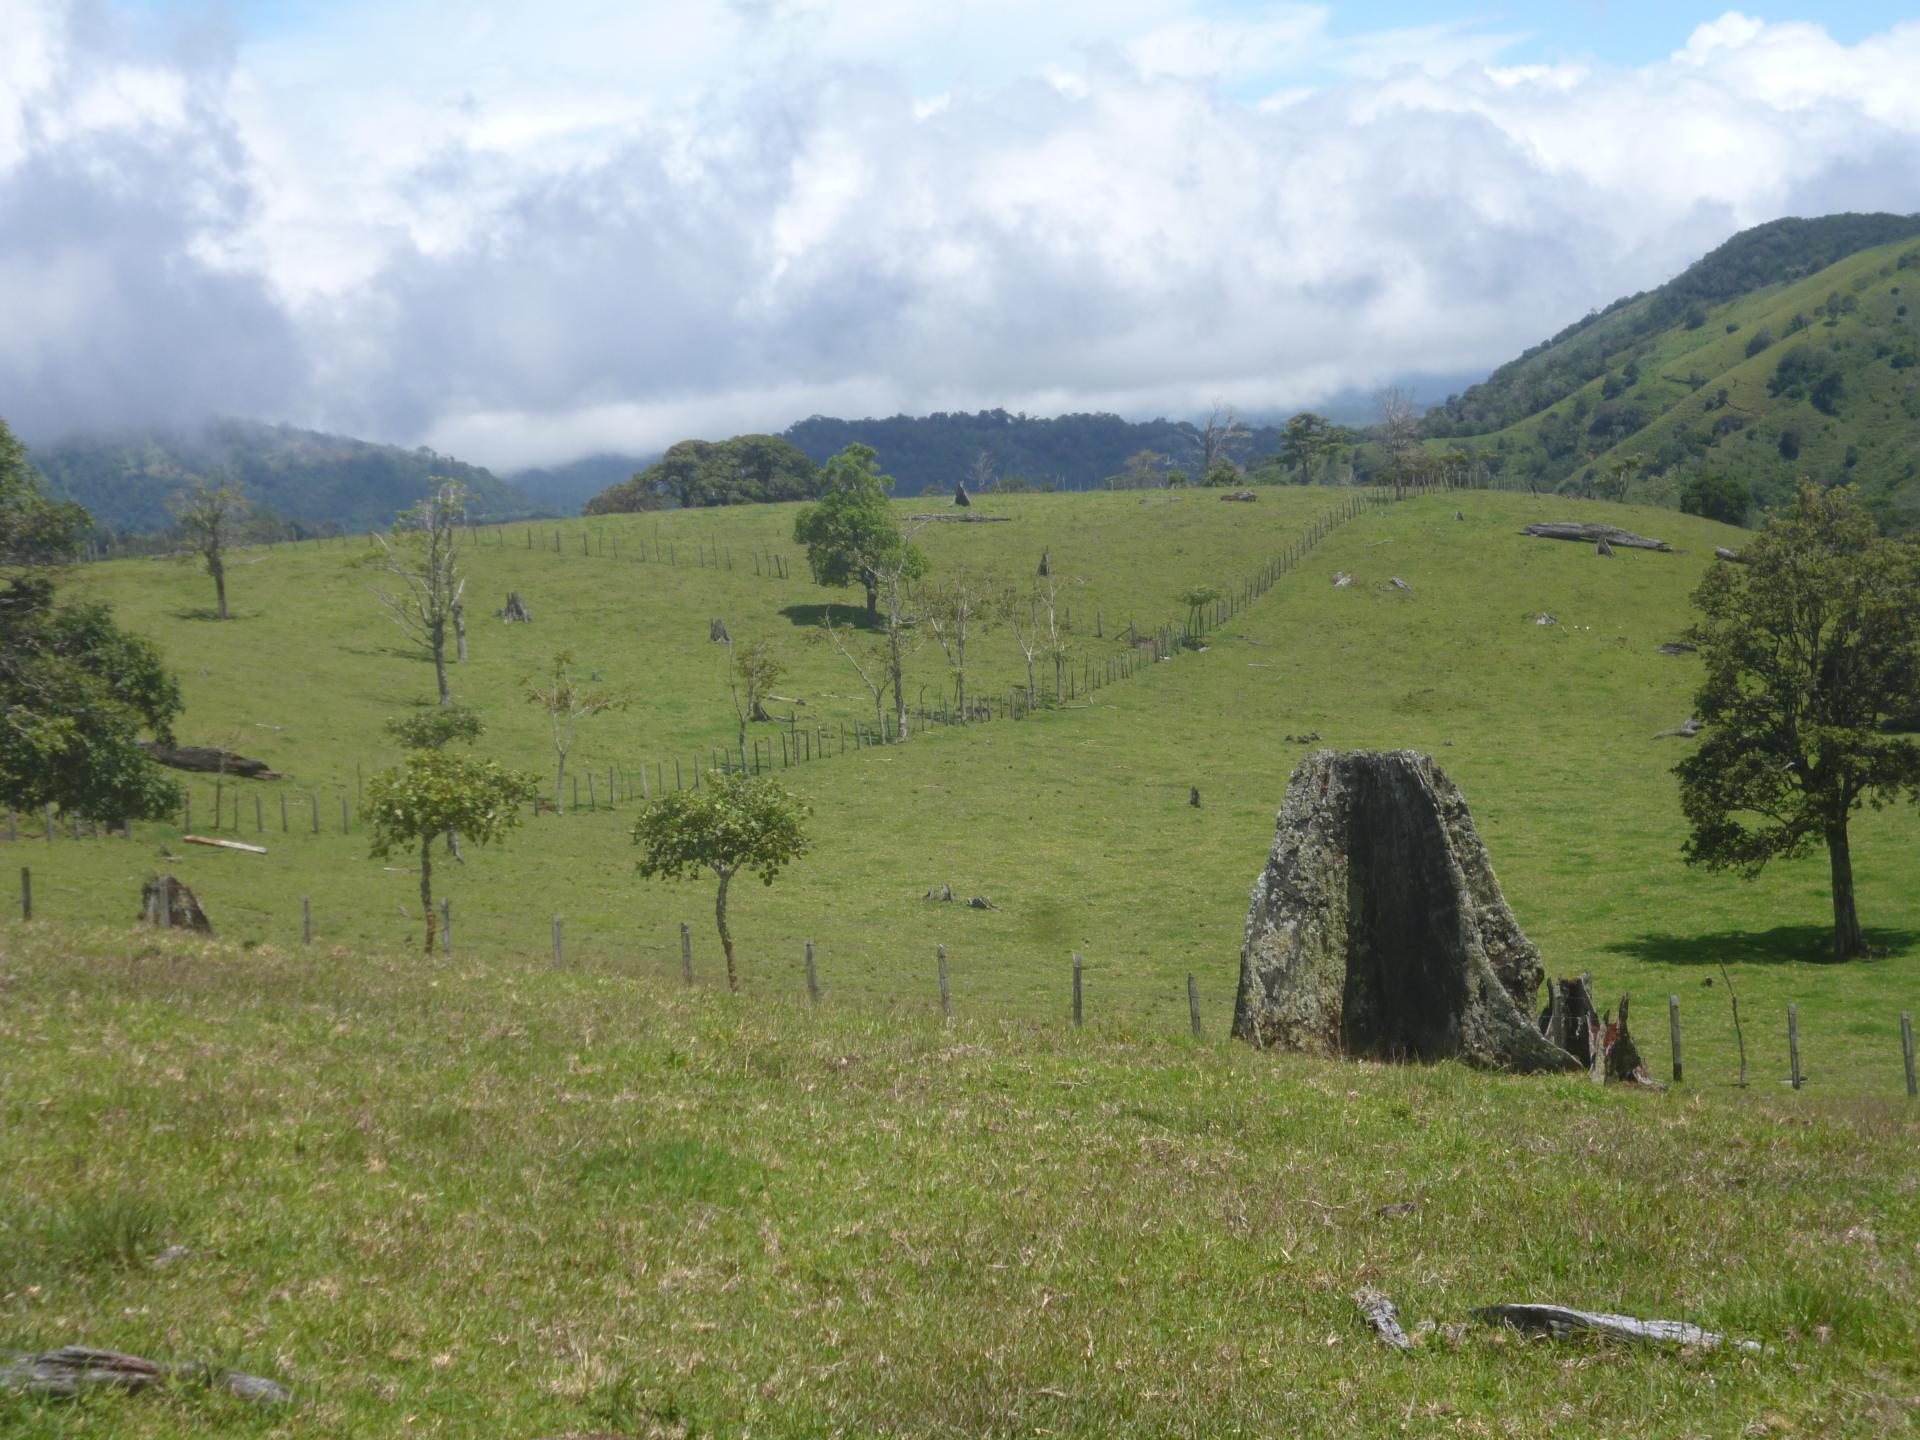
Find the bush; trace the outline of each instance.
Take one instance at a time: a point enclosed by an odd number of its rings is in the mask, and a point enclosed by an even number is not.
[[[1773,337],[1770,328],[1764,326],[1750,337],[1745,350],[1746,357],[1751,358],[1763,352],[1773,343]]]
[[[1736,525],[1743,523],[1751,505],[1751,495],[1744,485],[1730,476],[1720,473],[1702,473],[1692,478],[1681,492],[1680,504],[1681,512]]]

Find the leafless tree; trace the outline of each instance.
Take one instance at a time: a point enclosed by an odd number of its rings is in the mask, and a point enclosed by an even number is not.
[[[1225,461],[1238,465],[1238,457],[1251,442],[1252,434],[1249,428],[1239,420],[1233,407],[1215,403],[1206,423],[1190,440],[1197,457],[1196,483],[1203,481],[1218,462]]]
[[[404,635],[430,652],[434,663],[440,705],[452,704],[446,666],[447,634],[462,603],[465,581],[459,570],[460,529],[466,511],[466,488],[457,480],[439,479],[438,488],[397,518],[390,535],[375,535],[377,547],[366,562],[388,577],[391,584],[374,592]]]
[[[992,625],[1004,608],[998,604],[1002,588],[987,577],[962,568],[926,587],[920,597],[920,613],[943,652],[955,682],[956,705],[963,718],[966,714],[967,691],[967,648],[971,634]]]
[[[1377,394],[1376,403],[1378,418],[1377,433],[1386,455],[1386,466],[1397,497],[1404,494],[1406,484],[1414,468],[1419,448],[1418,435],[1418,411],[1410,393],[1404,391],[1398,386],[1388,386]]]
[[[830,605],[823,610],[822,629],[827,640],[850,665],[869,693],[875,708],[876,729],[882,726],[884,701],[889,683],[887,666],[888,656],[884,645],[869,649],[863,658],[844,626],[837,628],[833,624]]]
[[[606,710],[626,708],[635,697],[630,691],[587,691],[574,681],[571,671],[573,659],[571,652],[563,651],[554,656],[543,683],[529,683],[526,693],[527,702],[538,705],[549,715],[551,732],[557,758],[556,770],[555,807],[557,813],[565,814],[565,795],[562,788],[567,759],[574,742],[577,721]]]

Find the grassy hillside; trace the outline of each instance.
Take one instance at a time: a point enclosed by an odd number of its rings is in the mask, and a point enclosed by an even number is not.
[[[0,928],[0,1348],[87,1341],[277,1373],[309,1398],[290,1421],[252,1421],[205,1395],[63,1407],[0,1402],[0,1432],[175,1436],[228,1427],[304,1435],[1007,1433],[1545,1433],[1577,1414],[1596,1434],[1903,1433],[1920,1387],[1912,1306],[1920,1223],[1895,1021],[1920,1000],[1920,903],[1910,879],[1920,817],[1906,808],[1861,817],[1854,844],[1862,915],[1885,955],[1839,968],[1813,962],[1829,917],[1821,862],[1781,866],[1756,885],[1685,871],[1671,774],[1698,662],[1661,655],[1725,526],[1648,509],[1493,492],[1416,499],[1346,522],[1207,644],[1034,719],[944,730],[782,772],[814,805],[818,848],[769,889],[735,890],[745,995],[723,992],[706,886],[642,883],[631,872],[631,804],[534,819],[503,848],[441,870],[457,921],[454,958],[420,959],[415,883],[339,832],[339,799],[392,755],[378,724],[431,694],[431,666],[398,646],[341,544],[260,549],[233,567],[234,622],[204,621],[205,579],[157,561],[90,566],[79,578],[172,656],[189,697],[182,738],[231,742],[289,777],[239,787],[244,841],[261,796],[266,857],[181,846],[177,826],[136,826],[133,840],[19,840],[39,918]],[[1661,1098],[1537,1080],[1254,1055],[1225,1038],[1246,905],[1303,732],[1330,744],[1430,751],[1463,786],[1510,900],[1555,973],[1593,970],[1606,997],[1631,990],[1643,1051],[1665,1073],[1664,996],[1681,997],[1689,1083]],[[870,712],[850,672],[808,634],[836,592],[756,574],[749,555],[786,549],[790,507],[750,507],[487,531],[471,557],[476,612],[519,590],[536,622],[478,625],[455,685],[494,725],[487,752],[541,770],[552,752],[519,683],[560,646],[639,702],[583,727],[577,757],[599,773],[726,745],[733,727],[707,622],[774,639],[793,670],[779,688],[829,731]],[[1084,662],[1104,673],[1123,623],[1175,619],[1183,585],[1244,579],[1342,496],[1290,486],[1239,506],[1201,495],[990,498],[1011,523],[928,527],[937,570],[965,563],[1025,584],[1044,546],[1069,587]],[[1470,1306],[1520,1297],[1692,1319],[1767,1341],[1768,1355],[1673,1355],[1525,1345],[1471,1330],[1402,1362],[1375,1349],[1346,1298],[1363,1283],[1388,1288],[1409,1320],[1461,1321]],[[221,928],[215,945],[151,936],[126,924],[163,852]],[[1614,556],[1516,533],[1538,518],[1605,519],[1665,536],[1681,553]],[[981,639],[981,682],[999,691],[1025,677],[1006,634]],[[1721,962],[1737,984],[1755,1085],[1739,1092]],[[1785,1089],[1784,1013],[1798,1003],[1808,1088]],[[1071,952],[1086,957],[1087,1029],[1067,1023]],[[939,1022],[934,945],[949,951],[956,1021]],[[922,898],[938,882],[999,905],[983,913]],[[692,922],[699,984],[679,985],[679,922]],[[806,1006],[801,956],[813,939],[826,996]],[[936,650],[920,649],[913,686],[943,687]],[[1187,1035],[1186,974],[1200,990],[1203,1038]],[[208,831],[212,784],[195,779],[195,830]],[[144,1258],[176,1242],[195,1257],[157,1271]],[[314,898],[316,945],[300,946],[300,896]],[[552,916],[564,917],[564,966],[551,965]]]
[[[1747,488],[1757,508],[1781,500],[1801,473],[1860,483],[1887,526],[1905,531],[1920,523],[1920,311],[1911,307],[1920,281],[1920,246],[1911,234],[1725,299],[1707,285],[1642,295],[1495,374],[1489,382],[1442,406],[1426,423],[1434,448],[1464,447],[1491,464],[1507,483],[1583,487],[1622,457],[1638,457],[1645,466],[1632,494],[1671,505],[1687,478],[1703,472],[1725,473]],[[1729,272],[1747,277],[1770,273],[1763,268]]]
[[[58,497],[81,502],[105,530],[151,532],[169,526],[168,496],[196,481],[242,485],[254,504],[309,530],[360,531],[387,526],[395,515],[431,491],[430,477],[451,476],[468,485],[473,513],[480,519],[505,519],[541,513],[533,501],[483,468],[423,449],[413,450],[287,426],[228,419],[189,429],[127,437],[92,437],[34,449],[31,457]]]

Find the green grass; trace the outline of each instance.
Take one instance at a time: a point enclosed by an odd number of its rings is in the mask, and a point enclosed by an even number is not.
[[[964,1018],[945,1028],[922,1007],[805,1010],[792,998],[739,999],[600,968],[542,974],[503,959],[325,956],[105,933],[39,931],[9,947],[0,1015],[0,1325],[23,1346],[85,1340],[168,1357],[206,1356],[291,1383],[302,1399],[293,1415],[259,1419],[206,1392],[72,1404],[0,1403],[0,1433],[176,1437],[215,1429],[293,1435],[1013,1434],[1547,1433],[1575,1414],[1592,1434],[1903,1434],[1920,1392],[1912,1293],[1920,1218],[1912,1159],[1917,1122],[1898,1104],[1700,1090],[1654,1098],[1559,1081],[1273,1057],[1117,1019],[1088,1027]],[[1376,1349],[1347,1298],[1361,1284],[1388,1288],[1408,1321],[1460,1322],[1473,1305],[1525,1297],[1691,1319],[1768,1343],[1763,1357],[1535,1346],[1478,1328],[1403,1359]],[[143,1245],[193,1251],[173,1266],[74,1264],[48,1222],[130,1188],[174,1199]]]
[[[290,778],[240,792],[266,796],[266,857],[198,850],[157,824],[126,840],[19,841],[40,919],[0,924],[0,1337],[26,1349],[83,1341],[279,1374],[309,1398],[291,1420],[256,1420],[205,1394],[0,1410],[0,1431],[180,1436],[217,1426],[310,1435],[629,1433],[1542,1433],[1576,1418],[1595,1434],[1902,1433],[1920,1391],[1911,1297],[1920,1250],[1914,1115],[1902,1096],[1896,1015],[1920,1000],[1912,809],[1863,815],[1854,839],[1862,915],[1886,953],[1845,967],[1817,963],[1829,911],[1818,857],[1747,883],[1685,870],[1672,775],[1698,662],[1660,656],[1724,528],[1658,511],[1473,492],[1407,502],[1350,522],[1198,650],[1032,720],[945,730],[782,773],[815,804],[818,848],[769,889],[735,890],[745,995],[723,993],[706,886],[643,883],[632,874],[631,807],[533,819],[503,847],[436,870],[456,910],[456,956],[421,959],[414,878],[384,870],[336,819],[355,770],[391,761],[377,726],[431,692],[430,668],[396,646],[341,548],[272,549],[234,568],[235,622],[196,620],[204,579],[161,563],[102,565],[81,578],[164,646],[187,686],[186,740],[238,739]],[[1632,992],[1642,1051],[1665,1073],[1664,996],[1682,997],[1689,1083],[1661,1098],[1579,1084],[1254,1055],[1224,1038],[1248,896],[1304,731],[1333,746],[1408,746],[1434,754],[1466,792],[1509,899],[1556,974],[1592,970],[1604,997]],[[732,726],[706,621],[778,639],[807,712],[834,726],[865,708],[832,653],[804,641],[814,606],[846,597],[754,575],[742,553],[785,535],[790,511],[748,510],[566,525],[562,551],[476,550],[472,593],[494,605],[518,588],[535,625],[480,625],[455,687],[489,716],[488,754],[543,769],[551,752],[518,683],[563,645],[641,702],[582,729],[580,762],[604,767],[726,744]],[[1013,524],[932,527],[936,555],[1024,580],[1047,545],[1093,656],[1114,652],[1120,622],[1174,619],[1184,584],[1243,579],[1336,497],[1287,489],[1249,506],[1117,496],[1002,500]],[[1410,1321],[1521,1297],[1689,1318],[1774,1344],[1761,1359],[1535,1347],[1476,1333],[1403,1362],[1372,1348],[1345,1297],[1361,1283],[1391,1290]],[[223,936],[202,944],[134,930],[139,883],[170,850]],[[1618,553],[1520,537],[1530,518],[1601,518],[1666,536],[1683,554]],[[663,544],[719,544],[722,568],[636,563],[630,550],[657,528]],[[325,834],[278,834],[277,790],[323,793]],[[1738,985],[1755,1085],[1738,1092],[1721,961]],[[1007,637],[988,637],[981,672],[996,690],[1024,677]],[[1807,1089],[1786,1089],[1786,1004],[1799,1004]],[[1087,1030],[1067,1024],[1071,952],[1086,957]],[[939,1024],[934,946],[950,953],[956,1023]],[[680,921],[692,923],[699,986],[678,985]],[[806,1007],[801,956],[816,941],[826,999]],[[922,898],[938,882],[1001,907],[983,913]],[[1187,1038],[1186,974],[1199,979],[1205,1038]],[[139,1258],[172,1243],[196,1258],[156,1272]],[[315,899],[316,946],[299,945],[300,895]],[[623,559],[577,552],[602,525]],[[549,964],[553,914],[565,921],[566,967]],[[914,683],[941,684],[936,654],[921,650]],[[1373,1207],[1411,1197],[1422,1209],[1395,1223]]]

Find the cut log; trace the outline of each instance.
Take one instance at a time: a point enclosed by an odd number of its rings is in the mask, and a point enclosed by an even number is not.
[[[1372,1289],[1362,1289],[1355,1292],[1352,1297],[1362,1314],[1382,1342],[1391,1348],[1404,1351],[1411,1350],[1414,1346],[1398,1322],[1396,1306],[1383,1292]]]
[[[1335,588],[1343,588],[1352,584],[1352,577],[1349,573],[1342,571],[1337,571],[1332,582]]]
[[[1413,588],[1403,580],[1397,577],[1390,577],[1389,583],[1391,587],[1404,592],[1412,593]]]
[[[969,908],[986,911],[996,910],[1000,908],[984,897],[975,896],[970,898],[967,904]]]
[[[237,1398],[258,1403],[284,1404],[293,1398],[287,1388],[274,1381],[201,1363],[169,1364],[127,1354],[75,1345],[40,1354],[16,1353],[0,1358],[0,1390],[15,1390],[48,1397],[69,1398],[105,1388],[133,1392],[173,1383],[201,1384],[223,1389]]]
[[[531,623],[533,617],[517,592],[510,592],[505,607],[495,612],[497,617],[508,623]]]
[[[1224,492],[1219,498],[1223,501],[1232,502],[1255,502],[1258,498],[1257,494],[1250,490],[1236,490]]]
[[[187,843],[263,855],[268,853],[265,847],[247,844],[242,842],[206,837],[187,835],[182,837],[183,843]]]
[[[1538,951],[1521,930],[1504,899],[1462,794],[1430,758],[1414,752],[1321,751],[1304,759],[1292,774],[1269,859],[1254,887],[1243,945],[1233,1035],[1258,1047],[1388,1059],[1460,1059],[1480,1067],[1522,1073],[1578,1070],[1576,1056],[1544,1039],[1530,1012],[1545,974]]]
[[[1686,654],[1697,653],[1697,647],[1691,644],[1683,642],[1667,642],[1658,647],[1658,653],[1665,656],[1675,656]]]
[[[1701,722],[1695,717],[1691,717],[1679,726],[1655,733],[1654,738],[1695,738],[1702,728]]]
[[[918,522],[1011,523],[1013,517],[1005,515],[993,515],[955,514],[950,512],[912,513],[908,519]]]
[[[1688,1346],[1713,1350],[1729,1343],[1744,1351],[1759,1353],[1763,1348],[1756,1340],[1733,1340],[1688,1322],[1667,1320],[1648,1320],[1602,1312],[1589,1312],[1546,1304],[1525,1303],[1493,1305],[1474,1309],[1473,1317],[1489,1325],[1509,1326],[1528,1334],[1554,1339],[1564,1339],[1584,1333],[1637,1342]]]
[[[1542,522],[1528,525],[1522,533],[1533,537],[1575,541],[1592,544],[1604,541],[1611,546],[1671,552],[1671,547],[1663,541],[1638,535],[1617,527],[1599,524],[1566,522]]]
[[[170,874],[160,873],[143,885],[142,918],[147,924],[162,928],[185,929],[209,935],[214,934],[210,922],[190,889]]]
[[[161,765],[197,773],[225,774],[243,778],[269,780],[281,778],[280,774],[271,770],[265,762],[216,747],[188,745],[167,745],[152,741],[140,741],[140,746],[152,760]]]
[[[1716,559],[1729,563],[1742,564],[1749,563],[1746,557],[1741,553],[1725,547],[1716,547],[1714,552]]]

